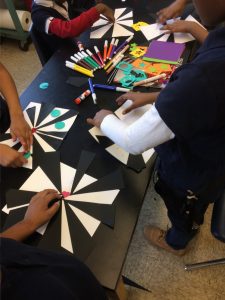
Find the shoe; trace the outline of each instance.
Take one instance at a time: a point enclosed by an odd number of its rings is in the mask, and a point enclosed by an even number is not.
[[[166,231],[154,226],[149,225],[144,227],[144,235],[147,241],[154,245],[167,251],[177,256],[182,256],[186,253],[186,249],[181,249],[177,250],[173,248],[165,241]]]

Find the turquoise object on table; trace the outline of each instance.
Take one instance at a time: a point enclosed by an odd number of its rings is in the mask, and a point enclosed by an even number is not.
[[[47,89],[49,87],[49,83],[48,82],[44,82],[39,85],[40,89]]]

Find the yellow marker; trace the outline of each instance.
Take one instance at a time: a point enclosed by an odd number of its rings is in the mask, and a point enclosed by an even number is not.
[[[87,69],[80,66],[69,61],[66,61],[66,67],[70,68],[74,70],[90,77],[94,77],[93,72],[93,71]]]

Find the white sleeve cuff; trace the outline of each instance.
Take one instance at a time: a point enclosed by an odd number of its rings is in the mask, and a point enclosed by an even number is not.
[[[49,17],[46,21],[45,26],[45,33],[47,34],[51,34],[49,32],[49,28],[50,24],[53,19],[53,17]]]

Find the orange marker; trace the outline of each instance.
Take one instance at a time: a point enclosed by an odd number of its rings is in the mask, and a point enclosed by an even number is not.
[[[109,59],[111,53],[115,40],[115,38],[112,38],[108,51],[107,55],[107,59]]]
[[[104,51],[103,58],[104,62],[105,62],[107,58],[107,54],[108,42],[109,41],[105,40],[104,47]]]

